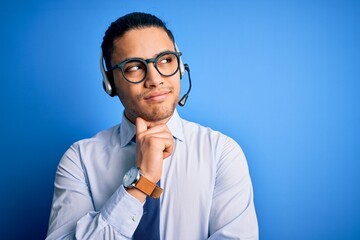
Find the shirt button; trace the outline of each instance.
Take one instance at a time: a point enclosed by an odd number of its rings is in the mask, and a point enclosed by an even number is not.
[[[132,216],[131,218],[133,222],[137,222],[138,218],[136,215]]]

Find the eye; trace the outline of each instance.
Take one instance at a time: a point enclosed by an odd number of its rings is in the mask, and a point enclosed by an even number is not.
[[[129,63],[124,66],[124,71],[127,73],[131,73],[136,72],[140,70],[143,70],[144,68],[143,64],[139,62],[131,62],[133,63]]]
[[[171,55],[166,55],[162,57],[161,57],[158,62],[158,64],[165,64],[170,63],[172,62],[174,57]]]
[[[141,68],[138,66],[131,66],[133,67],[128,67],[124,70],[127,72],[133,72],[138,70]]]

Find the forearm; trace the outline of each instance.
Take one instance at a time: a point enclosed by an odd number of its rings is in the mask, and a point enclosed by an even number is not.
[[[54,194],[52,206],[47,239],[86,239],[130,239],[138,224],[141,218],[143,209],[141,203],[136,199],[126,192],[121,183],[112,195],[100,207],[93,198],[91,189],[84,171],[75,154],[71,151],[65,154],[59,165],[56,176]]]
[[[47,239],[76,239],[91,239],[130,239],[137,226],[142,214],[142,204],[131,196],[121,187],[120,187],[99,211],[95,211],[88,203],[90,202],[84,199],[64,196],[65,195],[75,195],[77,194],[66,193],[66,191],[59,195],[55,193],[49,226],[48,237]]]
[[[76,239],[130,239],[134,232],[142,215],[142,205],[136,200],[134,201],[130,195],[126,194],[124,189],[121,187],[106,203],[99,212],[91,212],[77,222],[76,229]]]

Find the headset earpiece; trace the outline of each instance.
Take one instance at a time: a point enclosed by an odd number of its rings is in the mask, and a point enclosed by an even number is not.
[[[100,58],[100,68],[103,78],[103,87],[106,93],[112,97],[114,97],[116,94],[116,90],[115,92],[113,77],[112,72],[108,72],[105,70],[103,54],[101,51]]]
[[[180,67],[181,79],[185,73],[185,67],[182,60],[182,59],[180,55]],[[178,52],[180,52],[178,47],[176,43],[174,43],[175,47],[175,51]]]

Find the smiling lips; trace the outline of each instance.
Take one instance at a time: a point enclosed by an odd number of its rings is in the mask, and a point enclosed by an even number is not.
[[[170,92],[171,91],[167,89],[163,89],[165,90],[162,90],[151,92],[147,94],[145,94],[144,98],[146,101],[157,102],[161,102],[165,100]]]

